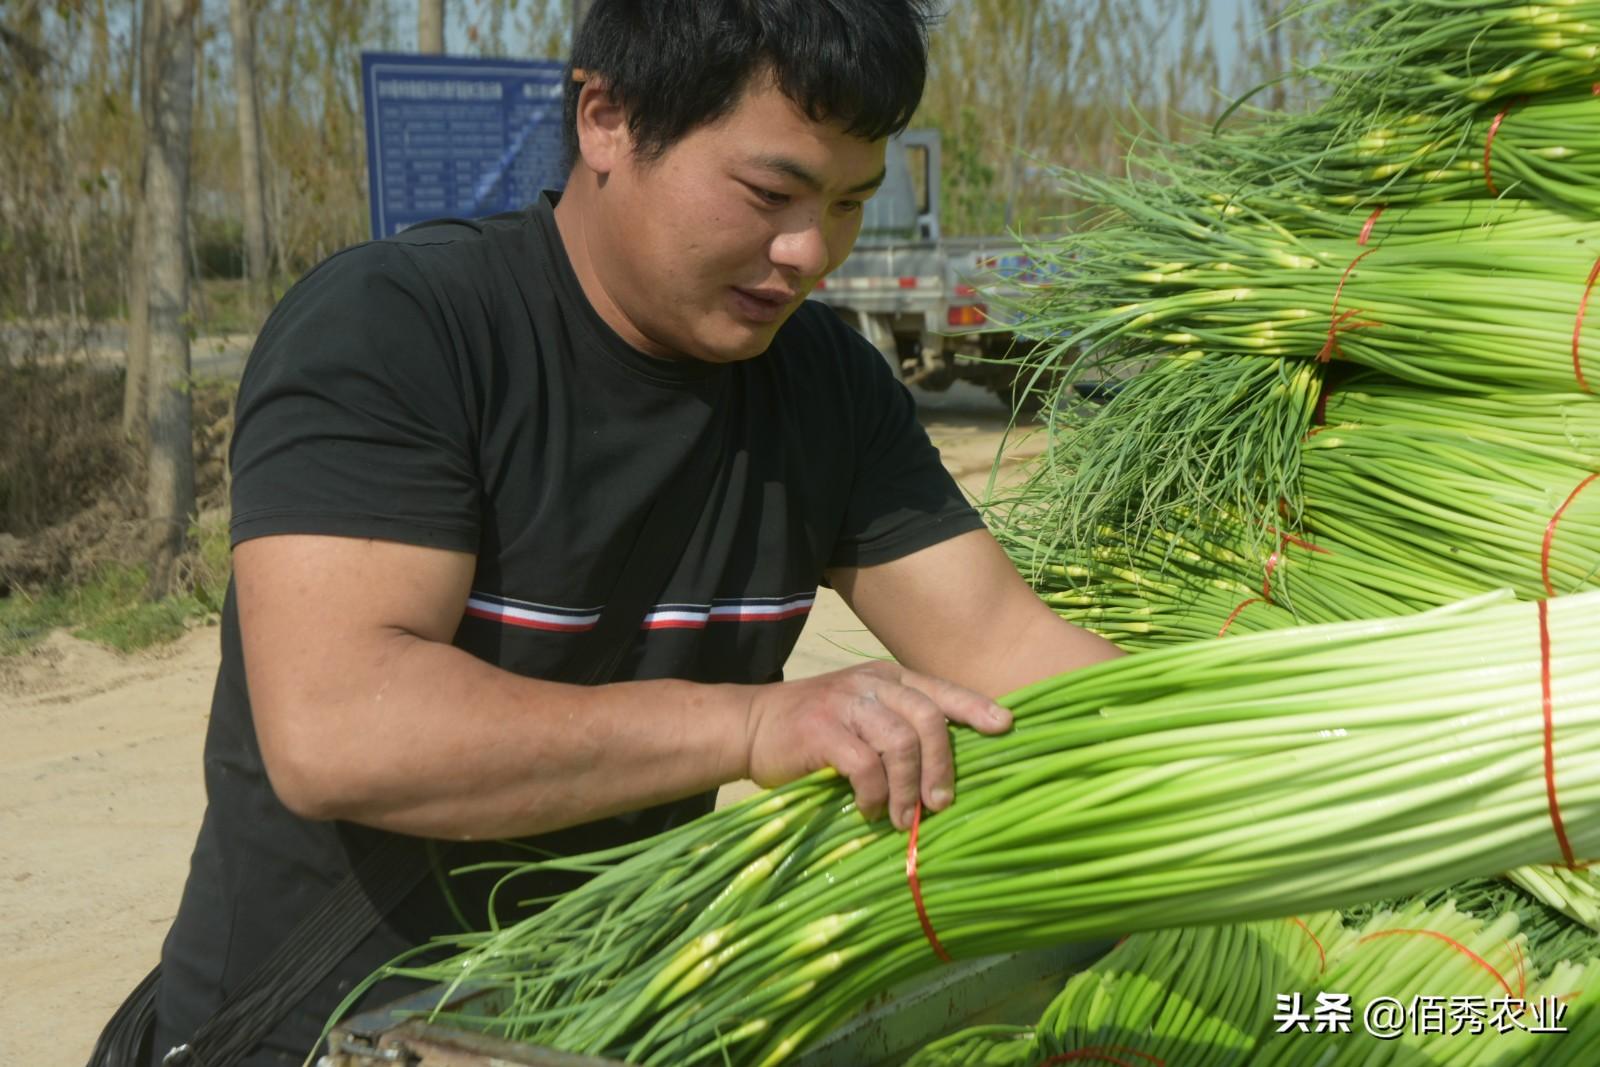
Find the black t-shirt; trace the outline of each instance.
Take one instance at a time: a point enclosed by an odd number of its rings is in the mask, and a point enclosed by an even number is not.
[[[524,212],[468,223],[428,226],[343,251],[314,270],[287,295],[264,328],[241,381],[232,451],[233,541],[291,532],[369,537],[474,553],[477,571],[454,644],[522,676],[567,679],[574,647],[600,614],[657,490],[702,441],[724,444],[689,546],[634,643],[621,676],[754,683],[777,677],[800,632],[824,568],[886,562],[981,525],[916,421],[913,401],[881,356],[823,305],[803,304],[760,357],[727,365],[648,358],[621,341],[587,301],[564,253],[548,197]],[[263,769],[247,695],[232,591],[222,617],[223,654],[204,753],[208,804],[180,911],[164,948],[159,1043],[182,1041],[384,834],[352,823],[302,821],[277,802]],[[251,1064],[300,1062],[344,989],[407,946],[455,928],[438,879],[427,879],[326,985],[297,1010]],[[704,795],[621,822],[596,823],[539,839],[543,846],[572,852],[653,831],[709,808]],[[455,900],[470,922],[482,922],[485,883],[452,881]],[[448,866],[506,855],[506,845],[453,846]],[[417,839],[418,863],[427,862],[435,847]]]

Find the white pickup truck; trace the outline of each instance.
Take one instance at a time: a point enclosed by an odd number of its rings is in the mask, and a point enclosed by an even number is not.
[[[812,298],[833,307],[884,354],[906,382],[938,391],[961,379],[989,389],[1009,404],[1021,398],[1014,394],[1015,369],[991,361],[1021,352],[1031,343],[997,327],[1000,310],[991,308],[989,297],[1015,283],[1036,279],[1034,264],[1010,236],[946,238],[941,234],[939,202],[941,143],[937,129],[910,129],[889,142],[884,185],[866,207],[861,234],[849,258],[814,291]]]

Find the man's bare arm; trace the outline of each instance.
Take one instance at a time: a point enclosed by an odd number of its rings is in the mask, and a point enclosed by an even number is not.
[[[274,789],[288,808],[307,818],[348,820],[415,835],[468,839],[534,834],[676,799],[749,775],[770,786],[831,764],[850,778],[864,811],[874,815],[888,803],[889,782],[922,756],[906,749],[907,717],[947,717],[989,730],[1004,729],[1009,719],[973,692],[883,665],[870,665],[802,681],[765,686],[707,685],[668,680],[585,687],[524,678],[481,661],[450,644],[463,612],[473,571],[471,555],[382,541],[285,534],[246,541],[235,548],[234,561],[248,687],[264,761]]]
[[[1025,583],[989,532],[978,530],[955,537],[886,564],[830,571],[830,581],[861,619],[901,663],[914,670],[931,673],[994,698],[1051,675],[1122,655],[1115,645],[1056,616]]]

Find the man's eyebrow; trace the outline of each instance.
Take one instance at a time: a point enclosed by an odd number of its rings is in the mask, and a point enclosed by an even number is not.
[[[763,155],[755,158],[752,162],[758,167],[783,174],[805,185],[813,191],[820,191],[823,183],[816,175],[799,163],[787,157],[774,155]],[[847,190],[849,194],[856,195],[869,193],[877,189],[885,180],[886,168],[880,170],[874,177]]]

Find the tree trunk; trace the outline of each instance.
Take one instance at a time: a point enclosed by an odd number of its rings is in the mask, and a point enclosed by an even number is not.
[[[148,229],[143,192],[146,180],[141,167],[140,194],[134,210],[133,230],[129,259],[133,266],[128,277],[128,317],[125,344],[126,351],[122,427],[123,436],[130,441],[142,440],[146,426],[144,401],[149,359],[149,289],[146,265],[149,259],[147,233]]]
[[[155,598],[170,592],[174,561],[182,550],[195,497],[189,378],[187,228],[190,142],[192,133],[196,18],[199,0],[154,0],[162,15],[151,73],[152,123],[147,129],[147,234],[150,350],[149,355],[148,410],[150,443],[146,500],[151,542],[150,594]]]
[[[89,73],[91,90],[96,106],[102,106],[107,92],[109,75],[111,68],[109,19],[105,0],[98,0],[93,15],[91,60]]]
[[[132,105],[138,79],[137,74],[141,66],[143,53],[141,43],[143,39],[143,0],[128,0],[128,23],[130,30],[127,39],[127,58],[122,70],[122,99]]]
[[[258,82],[255,59],[254,0],[230,0],[230,23],[234,57],[234,74],[238,129],[240,142],[242,203],[244,219],[245,263],[252,320],[258,326],[267,312],[270,302],[268,244],[265,213]]]
[[[1011,142],[1008,147],[1007,187],[1003,219],[1007,230],[1013,225],[1023,165],[1029,106],[1031,102],[1038,9],[1037,0],[1026,0],[1022,32],[1025,39],[1025,57],[1021,79],[1013,105],[1014,109]]]
[[[419,52],[438,54],[444,52],[444,0],[419,0],[418,47]]]
[[[293,114],[294,101],[293,94],[299,39],[298,29],[300,13],[298,0],[285,0],[281,22],[283,35],[283,49],[279,63],[275,112],[281,125]],[[272,241],[272,268],[268,274],[286,275],[290,273],[290,262],[286,242],[290,229],[288,218],[291,190],[286,166],[275,167],[270,190],[271,202],[271,217],[268,232]],[[270,143],[269,131],[263,129],[263,137]],[[274,158],[286,161],[287,156],[274,154]],[[279,137],[284,135],[280,124]]]
[[[149,242],[148,195],[151,131],[155,121],[154,113],[157,56],[164,20],[161,0],[143,0],[138,51],[138,86],[140,125],[143,141],[130,258],[132,266],[128,296],[128,314],[122,430],[126,439],[143,441],[147,428],[147,381],[149,373],[150,334]]]
[[[1283,110],[1287,102],[1287,87],[1284,77],[1287,73],[1288,60],[1286,17],[1282,0],[1259,0],[1258,6],[1263,25],[1266,76],[1275,79],[1269,90],[1266,105],[1273,110]]]
[[[197,25],[196,29],[193,59],[191,65],[194,72],[192,79],[193,98],[191,127],[197,125],[204,130],[207,120],[207,84],[205,56],[206,38],[200,31],[201,27]],[[201,17],[198,13],[194,19],[198,23]],[[203,0],[196,0],[197,7]]]

